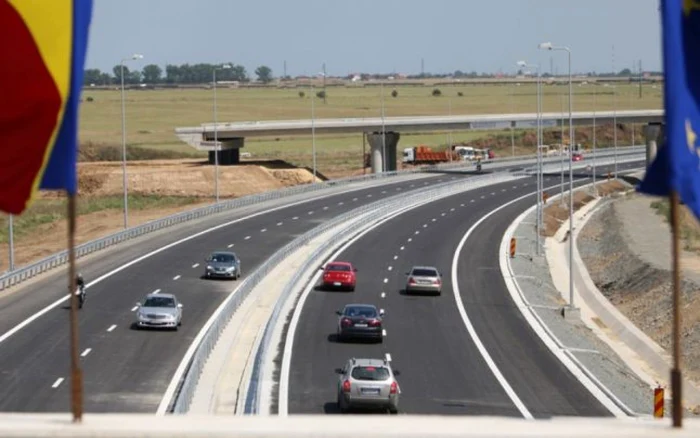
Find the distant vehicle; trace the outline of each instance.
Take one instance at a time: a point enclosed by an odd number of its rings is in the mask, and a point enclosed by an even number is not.
[[[182,304],[178,302],[177,298],[171,294],[157,293],[159,294],[151,294],[147,295],[142,303],[135,303],[138,307],[137,314],[137,327],[162,328],[178,329],[182,322]]]
[[[335,311],[338,316],[337,332],[338,340],[342,342],[349,339],[356,338],[373,339],[379,342],[383,342],[383,322],[384,310],[378,310],[374,305],[362,304],[348,304],[341,310]]]
[[[342,288],[354,291],[356,284],[356,274],[357,270],[352,264],[348,262],[335,261],[327,264],[319,268],[324,271],[322,277],[323,287],[327,289],[334,288]]]
[[[403,152],[403,158],[401,162],[411,164],[433,164],[451,161],[458,161],[463,159],[459,153],[450,151],[433,151],[430,147],[424,146],[418,146],[411,148],[405,148]]]
[[[584,157],[583,158],[583,154],[575,152],[572,155],[572,161],[582,161]]]
[[[442,276],[436,267],[418,266],[414,266],[407,274],[407,282],[405,288],[405,293],[416,292],[431,292],[440,295],[442,287]]]
[[[335,370],[339,376],[337,386],[337,402],[339,410],[344,413],[354,408],[370,408],[386,410],[393,414],[398,413],[400,389],[396,376],[400,375],[399,370],[393,370],[389,362],[381,359],[359,359],[351,358],[344,367]]]
[[[214,252],[206,259],[205,272],[205,278],[227,278],[236,280],[241,277],[241,262],[239,257],[233,252],[229,252],[217,251],[219,252]]]

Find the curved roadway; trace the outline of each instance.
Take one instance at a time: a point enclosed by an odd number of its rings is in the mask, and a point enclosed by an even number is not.
[[[244,276],[262,262],[278,248],[322,222],[364,204],[411,190],[415,190],[466,175],[438,175],[425,177],[401,177],[372,183],[370,187],[356,185],[308,194],[250,207],[161,231],[80,260],[79,264],[88,284],[88,300],[79,315],[81,359],[84,376],[84,399],[86,412],[155,412],[163,394],[188,346],[217,306],[237,286],[236,282],[202,280],[201,276],[206,255],[213,250],[230,248],[240,254]],[[67,301],[50,308],[65,295],[65,273],[59,272],[29,282],[24,286],[4,292],[0,298],[0,411],[69,411],[69,334]],[[175,294],[184,304],[184,323],[178,332],[137,331],[130,328],[134,318],[134,304],[146,294],[158,290]],[[204,230],[210,232],[170,247],[139,261],[143,255]],[[218,225],[233,220],[240,221],[215,229]]]
[[[349,357],[387,357],[401,373],[399,380],[401,387],[400,413],[526,416],[538,418],[553,416],[609,416],[609,412],[551,353],[529,326],[511,299],[499,267],[499,247],[505,230],[519,214],[534,203],[534,194],[512,204],[474,229],[458,256],[457,272],[458,290],[452,285],[451,268],[457,247],[464,234],[482,217],[497,207],[536,190],[535,178],[527,178],[467,192],[428,204],[405,213],[383,224],[361,237],[336,258],[352,262],[358,269],[358,283],[354,293],[312,290],[305,302],[294,336],[289,379],[289,413],[336,413],[335,368],[341,367]],[[384,342],[380,344],[335,342],[337,318],[334,312],[349,303],[370,303],[386,310]],[[414,265],[434,265],[443,273],[443,296],[406,296],[403,292],[407,271]],[[472,337],[458,308],[460,302],[479,340]],[[545,187],[558,185],[559,175],[546,177]],[[492,360],[491,366],[480,352],[477,342],[481,342]]]

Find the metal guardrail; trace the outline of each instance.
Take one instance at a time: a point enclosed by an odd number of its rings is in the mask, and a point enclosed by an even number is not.
[[[337,227],[358,217],[370,214],[376,215],[394,209],[399,205],[409,202],[406,195],[395,195],[396,200],[388,202],[384,199],[357,208],[334,218],[316,227],[279,249],[269,258],[255,269],[229,297],[225,300],[202,330],[204,334],[191,351],[191,357],[182,359],[188,363],[184,373],[168,404],[166,411],[179,414],[187,412],[206,361],[230,319],[241,304],[268,273],[292,253],[314,238],[333,228]],[[498,182],[512,180],[526,175],[500,173],[502,174],[489,174],[457,182],[453,181],[443,183],[435,187],[410,196],[412,200],[421,197],[435,197],[437,193],[442,193],[446,196],[459,190],[453,189],[449,192],[445,189],[450,186],[461,187],[463,191],[465,186],[478,187]],[[358,221],[353,221],[348,227],[359,226]],[[264,336],[269,337],[267,327]],[[279,313],[277,304],[274,309]],[[324,246],[332,243],[328,242]]]
[[[395,212],[415,205],[433,201],[460,193],[464,191],[521,178],[527,175],[521,173],[493,173],[485,176],[457,182],[452,181],[423,192],[411,195],[393,196],[394,199],[375,202],[359,213],[351,212],[346,216],[347,220],[354,218],[363,218],[351,222],[343,229],[338,231],[339,235],[350,238],[365,229],[369,224],[374,223]],[[278,324],[284,324],[286,320],[281,313],[286,303],[293,294],[294,290],[305,283],[303,277],[318,264],[321,256],[332,248],[341,245],[337,239],[330,239],[315,250],[287,282],[266,324],[263,336],[255,355],[250,381],[246,395],[244,414],[256,414],[260,412],[260,406],[263,381],[262,376],[265,364],[270,364],[270,355],[276,353],[277,345],[272,345],[272,336]]]
[[[106,248],[158,230],[218,213],[268,201],[280,199],[300,194],[313,192],[340,186],[418,173],[426,173],[432,170],[459,167],[469,165],[464,163],[449,164],[375,174],[370,174],[290,187],[264,193],[246,196],[175,214],[84,243],[76,247],[76,258],[80,258]],[[42,273],[63,265],[68,262],[68,251],[64,250],[30,264],[0,275],[0,291],[18,284]]]
[[[76,247],[76,258],[80,258],[98,251],[161,229],[226,211],[247,206],[300,194],[313,192],[340,186],[406,175],[459,168],[468,168],[473,167],[475,163],[471,162],[459,161],[448,163],[376,174],[370,174],[284,188],[279,190],[246,196],[179,213],[159,219],[100,238],[87,242]],[[0,275],[0,291],[13,286],[48,271],[68,263],[68,251],[64,250],[30,264]],[[499,166],[494,166],[494,162],[484,164],[484,170],[499,167],[505,167],[513,163],[531,164],[536,160],[535,155],[497,159]],[[618,148],[619,155],[632,152],[632,148],[642,150],[643,146]],[[595,156],[601,156],[614,153],[606,150],[605,154],[599,151]]]

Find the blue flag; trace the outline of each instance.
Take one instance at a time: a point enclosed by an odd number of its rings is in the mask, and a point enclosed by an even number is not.
[[[700,0],[662,0],[662,22],[663,60],[665,76],[665,94],[666,144],[658,149],[657,157],[647,170],[645,178],[638,187],[639,192],[666,197],[673,191],[677,192],[680,198],[691,210],[696,217],[700,218],[700,137]]]

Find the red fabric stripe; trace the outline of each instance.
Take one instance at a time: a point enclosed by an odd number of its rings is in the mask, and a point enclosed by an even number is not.
[[[0,48],[0,57],[3,61],[0,71],[0,150],[0,210],[19,215],[24,209],[31,195],[32,186],[41,168],[44,156],[54,131],[61,106],[61,98],[53,80],[43,61],[30,31],[25,24],[22,18],[9,3],[0,0],[0,39],[4,41]]]

